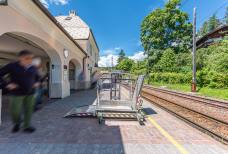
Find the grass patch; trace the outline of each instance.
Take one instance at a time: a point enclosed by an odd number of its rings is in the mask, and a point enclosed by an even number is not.
[[[204,88],[200,89],[199,93],[202,95],[212,97],[221,99],[228,100],[228,89],[213,89],[207,88]]]
[[[200,89],[199,88],[198,93],[199,95],[206,96],[210,97],[215,98],[226,100],[228,100],[228,89],[213,89],[206,87],[204,87]],[[150,85],[157,87],[165,86],[169,89],[175,90],[183,92],[190,92],[191,90],[191,85],[189,84],[190,85],[182,84],[174,84],[158,83],[153,83]]]

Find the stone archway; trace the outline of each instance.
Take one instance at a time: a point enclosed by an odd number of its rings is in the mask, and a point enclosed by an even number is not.
[[[48,86],[49,92],[49,96],[52,98],[61,98],[62,96],[62,62],[60,56],[57,51],[53,48],[46,42],[42,39],[36,36],[27,33],[21,32],[8,32],[1,35],[0,36],[0,56],[9,56],[11,57],[7,60],[11,60],[11,61],[16,59],[16,54],[20,51],[24,49],[31,50],[34,54],[35,56],[42,57],[42,59],[45,64],[44,66],[46,66],[46,64],[50,64],[46,68],[49,78],[48,76],[49,82]]]
[[[76,75],[76,68],[75,64],[71,61],[69,63],[69,73],[68,77],[69,77],[70,88],[71,90],[75,90]]]
[[[80,84],[82,73],[82,67],[80,63],[75,59],[71,59],[69,62],[68,76],[69,80],[70,88],[71,90],[75,90],[80,89],[81,85]]]
[[[0,36],[7,33],[11,33],[25,38],[31,41],[41,47],[47,53],[50,60],[50,78],[51,82],[50,87],[51,91],[50,94],[51,98],[62,98],[66,97],[70,95],[70,87],[68,79],[68,71],[69,59],[72,58],[77,59],[81,63],[85,55],[79,50],[81,50],[65,33],[58,25],[49,18],[46,14],[30,1],[25,1],[21,2],[15,1],[7,6],[1,7],[0,12],[0,20],[4,21],[1,25],[0,32]],[[65,56],[63,53],[64,49],[69,49],[69,56]],[[87,74],[84,75],[87,77]]]

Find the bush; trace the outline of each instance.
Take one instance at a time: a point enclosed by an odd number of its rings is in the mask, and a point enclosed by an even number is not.
[[[224,53],[220,52],[222,53],[216,53],[212,54],[209,56],[208,57],[207,67],[211,69],[209,70],[212,70],[218,72],[228,72],[228,53]]]
[[[213,45],[212,45],[206,48],[202,48],[198,50],[197,51],[197,70],[207,69],[211,71],[219,72],[220,73],[224,72],[228,72],[228,41],[226,40],[221,41],[223,42]]]
[[[166,50],[165,50],[161,57],[161,58],[158,62],[154,67],[153,69],[156,71],[168,72],[172,72],[176,70],[176,55],[172,49],[168,49]]]
[[[228,74],[223,74],[215,72],[210,72],[208,76],[208,77],[210,81],[208,85],[208,87],[213,88],[228,88]]]
[[[181,73],[151,73],[149,79],[149,81],[150,83],[155,82],[159,82],[173,84],[186,84],[191,82],[191,77],[189,73],[185,74]]]
[[[207,70],[202,70],[197,72],[197,85],[202,88],[202,87],[219,88],[228,88],[228,74],[223,74],[215,72],[209,72],[208,74]],[[149,78],[149,83],[157,82],[159,83],[176,84],[190,84],[192,80],[192,76],[191,72],[187,73],[150,73]]]
[[[116,69],[121,70],[127,71],[127,72],[131,71],[132,68],[135,63],[134,62],[134,61],[128,58],[126,58],[122,60],[121,61],[116,67]]]
[[[205,87],[210,84],[210,79],[208,77],[208,70],[202,70],[198,71],[196,75],[197,75],[197,85],[202,88],[203,87]]]
[[[147,70],[147,64],[148,64],[146,60],[142,61],[139,61],[134,64],[131,69],[131,73],[135,74],[136,75],[146,74]]]
[[[189,72],[191,72],[192,65],[191,52],[187,52],[185,53],[181,53],[177,54],[176,63],[177,67],[177,71],[180,72],[184,73]]]

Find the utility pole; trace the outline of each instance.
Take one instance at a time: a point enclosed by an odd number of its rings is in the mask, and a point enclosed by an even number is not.
[[[149,85],[150,84],[149,81],[149,76],[150,78],[149,71],[149,52],[147,55],[147,75],[146,73],[147,79],[147,84]]]
[[[196,92],[196,7],[194,7],[193,14],[193,42],[192,57],[192,74],[193,72],[192,77],[192,81],[191,90],[192,92]]]

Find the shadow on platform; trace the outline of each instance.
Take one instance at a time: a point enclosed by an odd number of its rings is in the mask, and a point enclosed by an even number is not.
[[[142,109],[144,110],[143,111],[148,115],[158,114],[157,113],[157,112],[151,108],[147,107]]]
[[[33,114],[32,124],[38,129],[35,133],[31,134],[27,134],[20,132],[13,134],[10,132],[12,125],[10,120],[3,121],[3,123],[0,129],[0,147],[1,153],[18,153],[16,154],[25,153],[110,153],[110,151],[113,153],[124,153],[124,149],[120,127],[116,126],[99,125],[97,119],[89,118],[82,119],[78,118],[69,119],[63,118],[64,114],[71,109],[78,106],[89,105],[95,101],[96,97],[96,90],[90,90],[86,91],[79,91],[64,99],[53,102],[48,104],[41,110]]]

